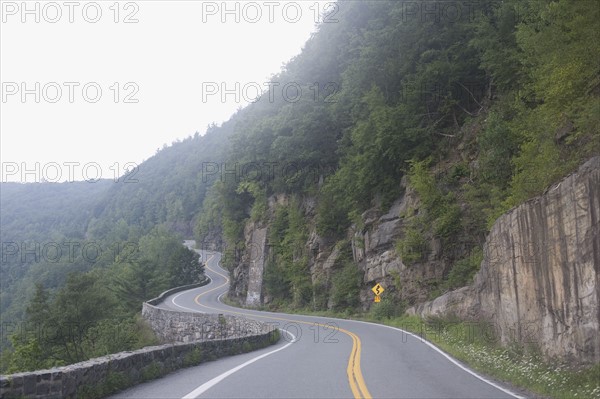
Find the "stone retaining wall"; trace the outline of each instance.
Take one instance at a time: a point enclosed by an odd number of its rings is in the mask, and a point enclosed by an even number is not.
[[[142,314],[164,345],[144,348],[135,351],[118,353],[58,368],[0,376],[0,398],[100,398],[147,380],[157,378],[180,368],[194,365],[221,357],[246,352],[276,343],[280,339],[279,331],[266,324],[241,317],[218,314],[208,314],[172,311],[155,306],[173,293],[207,284],[210,279],[194,285],[174,288],[147,302],[143,303]]]
[[[237,354],[246,352],[273,344],[279,339],[279,332],[275,330],[250,336],[197,342],[168,344],[145,348],[131,352],[122,352],[59,368],[0,376],[0,398],[100,398],[139,383],[159,377],[180,368],[194,365],[224,356]]]
[[[189,342],[197,340],[209,340],[225,338],[236,338],[266,333],[270,332],[270,327],[266,324],[242,317],[228,315],[181,312],[164,309],[154,306],[147,302],[143,304],[142,315],[155,333],[163,343],[170,342]]]
[[[204,280],[198,283],[172,288],[162,293],[157,297],[146,302],[152,305],[157,305],[161,302],[167,297],[173,294],[186,290],[200,287],[209,284],[211,280],[208,276],[205,276]]]

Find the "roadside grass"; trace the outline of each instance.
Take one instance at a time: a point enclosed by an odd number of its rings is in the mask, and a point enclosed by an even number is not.
[[[501,346],[495,336],[493,326],[488,323],[479,323],[440,318],[424,320],[414,316],[405,316],[398,318],[386,320],[382,323],[409,331],[433,343],[441,349],[478,372],[487,375],[543,397],[562,399],[589,398],[600,398],[600,363],[587,368],[576,368],[560,362],[544,360],[539,351],[533,343],[513,343],[507,346]]]
[[[577,368],[569,364],[544,359],[534,343],[530,342],[521,343],[515,342],[507,346],[501,346],[491,323],[467,322],[451,318],[436,318],[422,319],[417,316],[381,317],[374,306],[368,314],[346,309],[346,312],[319,311],[281,306],[274,308],[262,305],[259,310],[359,320],[388,325],[407,331],[429,341],[456,359],[478,372],[516,387],[539,397],[562,399],[577,399],[581,398],[600,399],[600,363],[593,366]],[[224,296],[224,302],[232,306],[240,307],[240,305]]]

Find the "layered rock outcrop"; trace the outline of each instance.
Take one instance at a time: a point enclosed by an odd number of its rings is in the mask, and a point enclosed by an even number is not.
[[[430,249],[427,258],[411,266],[406,265],[395,251],[395,243],[404,237],[406,225],[413,216],[419,212],[419,196],[410,188],[405,177],[401,180],[400,185],[404,192],[383,215],[375,209],[367,210],[362,216],[364,225],[360,230],[353,226],[352,245],[353,259],[364,273],[364,282],[366,286],[361,292],[361,301],[365,310],[369,307],[373,300],[373,295],[370,289],[375,283],[382,283],[388,290],[387,296],[391,294],[390,289],[399,291],[400,287],[393,281],[395,275],[402,283],[401,292],[396,292],[396,296],[411,303],[427,300],[429,282],[440,280],[445,272],[451,265],[450,259],[443,256],[442,247],[439,239],[432,238],[428,245]]]
[[[409,218],[419,214],[419,199],[403,179],[401,183],[404,192],[385,214],[374,208],[362,214],[362,227],[352,226],[346,238],[351,243],[353,260],[364,274],[361,302],[365,310],[372,304],[373,296],[369,288],[377,282],[386,286],[386,293],[409,304],[422,303],[409,309],[410,313],[426,316],[454,315],[467,320],[492,322],[502,343],[518,342],[538,346],[546,355],[581,363],[591,363],[600,361],[600,283],[599,279],[600,257],[599,219],[600,215],[600,157],[595,157],[580,167],[578,171],[552,187],[541,196],[530,200],[506,213],[497,220],[486,239],[483,262],[473,284],[446,294],[426,303],[436,283],[442,281],[455,262],[470,255],[468,243],[446,248],[439,238],[428,238],[428,256],[414,264],[405,265],[395,251],[395,243],[404,236]],[[253,305],[269,301],[262,294],[262,281],[269,245],[265,240],[269,224],[259,225],[251,223],[246,228],[246,259],[235,269],[233,286],[240,301]],[[340,247],[319,236],[312,227],[305,247],[313,283],[327,280],[339,265]],[[314,220],[314,201],[304,200],[302,204],[307,220]],[[273,211],[276,205],[288,202],[284,196],[270,198],[269,211]],[[259,262],[249,262],[253,257]]]
[[[515,341],[537,345],[548,357],[556,357],[579,363],[594,363],[600,360],[600,157],[594,157],[580,167],[578,171],[547,190],[542,196],[529,200],[500,217],[492,227],[484,247],[484,259],[472,285],[446,294],[434,300],[412,308],[409,312],[425,316],[452,314],[464,319],[494,322],[499,339],[505,344]]]
[[[268,255],[267,240],[267,228],[256,223],[248,223],[245,227],[244,231],[245,243],[245,250],[242,255],[238,264],[233,271],[230,289],[230,294],[234,297],[242,299],[244,304],[251,306],[256,306],[261,304],[263,299],[263,277]]]

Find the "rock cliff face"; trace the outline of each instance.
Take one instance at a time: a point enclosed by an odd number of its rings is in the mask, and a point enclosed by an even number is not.
[[[256,306],[262,304],[262,285],[267,252],[267,228],[254,223],[248,223],[245,227],[244,231],[245,243],[245,249],[236,268],[234,269],[230,289],[230,294],[239,299],[245,304],[251,306]]]
[[[456,241],[451,245],[445,245],[443,239],[430,234],[424,236],[427,249],[423,259],[405,262],[396,250],[397,241],[405,239],[407,228],[415,217],[421,216],[422,206],[417,193],[408,185],[406,176],[399,183],[404,192],[383,215],[374,208],[362,214],[363,226],[359,229],[352,227],[352,247],[353,259],[364,273],[364,287],[361,291],[361,302],[365,311],[373,304],[373,294],[370,289],[377,283],[381,283],[386,289],[385,297],[391,297],[408,305],[421,303],[431,298],[431,293],[439,290],[439,285],[452,268],[455,262],[470,256],[474,244],[472,238],[465,236],[454,237]]]
[[[248,222],[244,228],[245,248],[232,274],[229,296],[235,299],[245,306],[258,306],[270,302],[271,298],[265,295],[263,284],[263,278],[269,259],[274,256],[271,252],[268,240],[269,222],[265,223]],[[334,266],[339,255],[339,250],[335,248],[334,243],[322,238],[312,229],[307,241],[303,248],[298,248],[298,254],[307,254],[309,267],[313,283],[320,278],[328,278]],[[290,198],[280,193],[269,198],[267,220],[272,220],[277,206],[288,205]],[[313,219],[316,204],[313,198],[305,198],[302,202],[301,206],[307,219]]]
[[[262,292],[262,280],[266,260],[265,255],[267,250],[266,246],[267,236],[267,227],[251,229],[246,233],[247,241],[246,248],[251,250],[246,254],[250,257],[246,260],[249,265],[249,279],[246,300],[246,305],[257,305],[261,304]]]
[[[381,213],[374,209],[366,211],[362,216],[364,226],[360,229],[353,228],[352,243],[353,259],[364,273],[365,288],[361,292],[361,300],[365,311],[373,301],[373,295],[370,289],[376,283],[382,283],[386,288],[388,297],[393,291],[397,297],[410,303],[422,302],[427,299],[430,282],[440,280],[451,264],[449,256],[444,256],[440,241],[434,238],[428,243],[430,251],[426,259],[410,267],[404,264],[402,260],[396,253],[395,244],[397,240],[403,238],[406,224],[411,217],[419,212],[419,200],[417,194],[408,186],[406,176],[400,183],[405,193],[398,198],[386,213],[378,217]],[[401,287],[397,286],[400,280]]]
[[[549,357],[553,356],[579,363],[594,363],[600,361],[600,159],[596,156],[581,166],[579,170],[551,188],[541,196],[528,201],[500,217],[491,229],[484,248],[484,260],[472,286],[453,291],[434,300],[412,308],[408,311],[423,316],[453,314],[461,318],[473,320],[485,320],[493,323],[502,342],[519,341],[536,345]]]
[[[455,261],[468,255],[468,246],[456,246],[448,251],[438,239],[430,238],[428,256],[417,264],[405,265],[394,249],[396,241],[403,238],[406,225],[410,218],[419,212],[419,198],[403,180],[404,193],[385,214],[375,208],[362,214],[362,227],[352,226],[346,238],[351,244],[353,260],[364,276],[360,298],[364,310],[371,306],[374,297],[370,289],[376,282],[384,284],[387,294],[414,306],[407,311],[424,316],[455,315],[463,319],[487,321],[495,324],[499,339],[505,344],[515,341],[537,345],[546,355],[587,363],[600,361],[600,283],[599,279],[600,257],[600,157],[595,157],[580,167],[578,171],[550,189],[543,195],[514,208],[496,221],[486,241],[483,261],[473,284],[426,302],[434,284],[442,279]],[[270,302],[263,293],[263,277],[269,253],[268,224],[249,223],[245,230],[246,250],[233,274],[231,294],[244,304],[257,305]],[[340,247],[320,236],[312,227],[304,249],[307,255],[313,283],[327,281],[339,265]],[[314,220],[315,200],[303,199],[302,206],[307,220]],[[272,215],[277,204],[285,205],[289,199],[282,195],[270,198],[269,210]]]
[[[360,294],[363,309],[367,311],[373,302],[373,295],[370,288],[377,283],[381,283],[386,287],[387,297],[393,294],[410,304],[427,301],[431,281],[439,281],[451,266],[453,259],[462,257],[466,251],[458,251],[454,254],[444,253],[441,242],[434,238],[428,243],[430,250],[428,257],[421,262],[410,266],[405,265],[397,254],[394,246],[397,240],[403,237],[405,225],[410,217],[418,213],[419,203],[418,195],[407,185],[406,177],[400,183],[404,192],[385,213],[376,208],[366,211],[362,216],[363,223],[360,229],[355,226],[349,229],[346,241],[351,243],[352,258],[364,276],[363,280],[364,286]],[[240,303],[250,306],[255,306],[268,303],[270,299],[263,293],[263,277],[270,255],[270,246],[267,240],[269,223],[261,223],[249,222],[244,229],[245,249],[233,273],[230,295],[236,298]],[[312,226],[306,245],[298,250],[307,255],[312,282],[329,281],[331,276],[339,266],[340,248],[336,243],[318,235],[313,223],[308,224]],[[289,197],[280,194],[269,198],[268,220],[272,220],[277,205],[288,205]],[[316,204],[313,198],[305,198],[301,204],[306,220],[314,220]],[[396,281],[402,281],[402,287],[395,287]],[[328,307],[333,304],[329,300]]]

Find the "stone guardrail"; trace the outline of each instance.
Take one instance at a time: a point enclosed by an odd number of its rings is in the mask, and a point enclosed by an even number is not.
[[[206,280],[204,282],[192,285],[174,288],[163,293],[156,298],[143,303],[142,312],[143,317],[162,343],[202,341],[229,338],[241,338],[247,336],[259,335],[270,331],[270,327],[264,323],[238,316],[209,313],[198,313],[183,311],[177,311],[156,306],[171,294],[207,284]]]
[[[279,330],[272,328],[266,324],[240,317],[218,314],[207,314],[173,311],[155,306],[171,294],[188,289],[206,285],[211,279],[207,279],[200,283],[171,289],[143,304],[142,314],[162,342],[170,342],[159,346],[147,347],[134,351],[117,353],[62,367],[0,376],[0,398],[100,398],[142,382],[157,378],[181,368],[195,365],[225,356],[243,353],[276,343],[280,337]]]
[[[161,302],[167,297],[175,293],[190,289],[201,287],[210,283],[211,281],[210,277],[206,276],[204,280],[198,283],[187,285],[176,287],[163,292],[158,297],[151,299],[145,302],[153,305],[157,305]]]
[[[271,329],[268,324],[238,316],[174,311],[143,303],[142,315],[151,328],[162,343],[202,341],[229,338],[240,338],[259,334],[268,333]]]
[[[0,398],[70,398],[101,398],[142,382],[160,377],[178,369],[195,365],[225,356],[243,353],[276,343],[279,339],[279,330],[274,330],[261,334],[243,337],[170,344],[143,348],[132,352],[122,352],[66,366],[51,369],[0,376]]]

